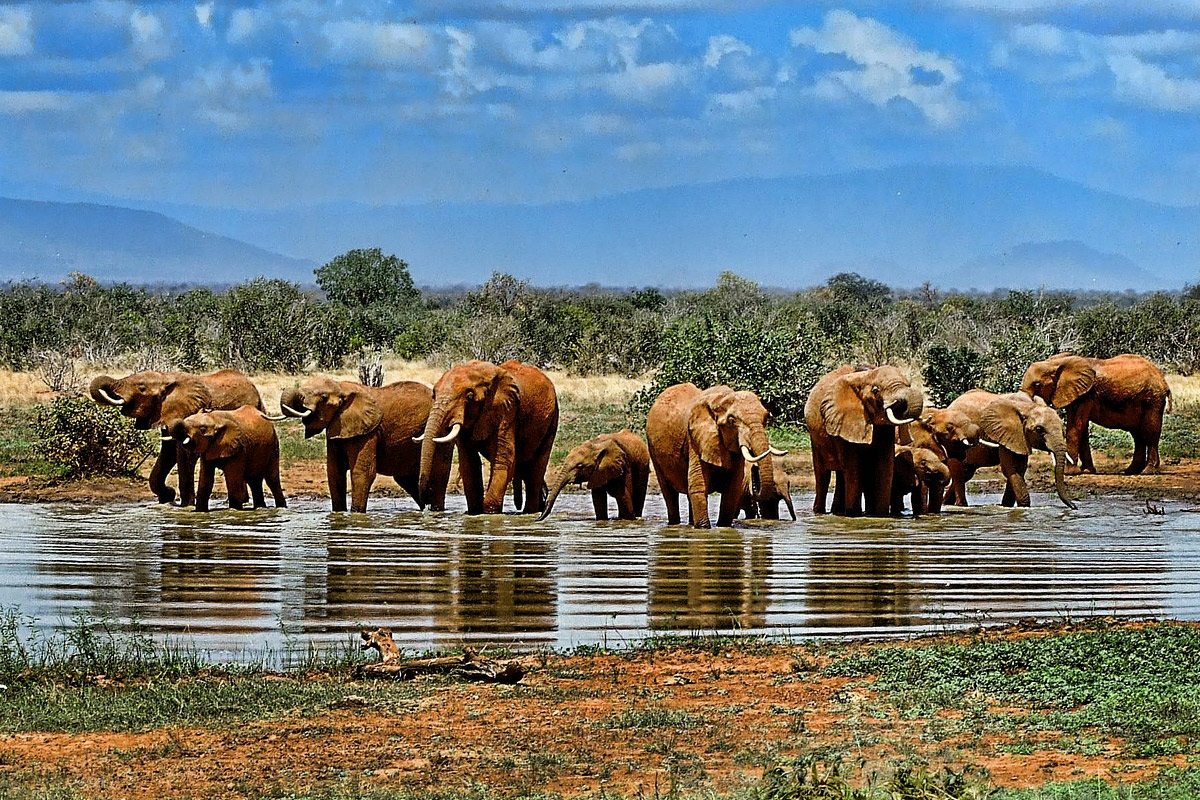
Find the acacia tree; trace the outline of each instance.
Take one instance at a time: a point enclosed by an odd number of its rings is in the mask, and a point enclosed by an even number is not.
[[[394,255],[384,255],[380,248],[350,250],[315,270],[316,281],[332,306],[343,308],[350,318],[350,339],[352,348],[357,350],[369,346],[390,346],[398,335],[412,322],[421,302],[421,293],[414,285],[406,262]]]

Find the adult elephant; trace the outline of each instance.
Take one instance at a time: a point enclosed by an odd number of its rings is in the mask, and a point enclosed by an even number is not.
[[[1133,459],[1124,474],[1140,474],[1148,467],[1159,468],[1159,448],[1163,419],[1171,394],[1162,372],[1148,360],[1138,355],[1126,354],[1107,359],[1084,358],[1067,352],[1032,364],[1023,377],[1021,390],[1031,396],[1039,397],[1055,407],[1066,409],[1066,440],[1068,451],[1077,458],[1083,472],[1095,472],[1088,431],[1089,422],[1129,432],[1134,440]]]
[[[453,454],[449,450],[434,457],[426,494],[419,491],[421,448],[412,439],[424,430],[432,404],[433,392],[427,385],[412,381],[400,381],[380,387],[370,387],[357,383],[316,376],[282,393],[280,403],[284,415],[303,419],[306,439],[325,431],[327,475],[333,511],[347,511],[347,477],[349,473],[350,511],[365,513],[372,485],[379,474],[390,476],[420,504],[424,502],[435,510],[443,510]]]
[[[438,458],[449,457],[451,442],[456,443],[459,456],[459,471],[469,514],[501,513],[508,484],[514,482],[514,493],[519,497],[522,487],[526,498],[524,513],[539,513],[545,505],[545,474],[558,426],[559,410],[555,388],[547,376],[537,368],[512,360],[499,365],[477,360],[451,368],[440,377],[433,390],[433,404],[423,433],[417,437],[421,444],[419,483],[419,499],[424,502],[432,493]],[[486,458],[492,467],[485,492],[481,458]]]
[[[277,509],[286,507],[286,500],[281,486],[279,441],[271,418],[267,418],[258,408],[244,406],[234,411],[219,410],[194,414],[171,424],[169,438],[176,443],[181,453],[186,453],[199,460],[200,474],[195,501],[195,511],[208,511],[216,470],[220,469],[225,475],[229,507],[240,510],[249,500],[247,489],[253,497],[253,508],[265,508],[264,481],[271,492]]]
[[[758,466],[759,480],[774,492],[774,474],[770,454],[783,455],[787,452],[770,446],[765,427],[768,414],[756,394],[749,391],[735,391],[727,386],[716,386],[702,391],[692,383],[670,386],[660,394],[649,411],[646,428],[650,455],[667,510],[669,524],[680,523],[679,493],[688,495],[690,523],[697,528],[710,528],[707,495],[718,491],[721,495],[717,526],[729,527],[738,514],[743,496],[747,462]]]
[[[1000,445],[992,448],[981,444],[968,448],[964,459],[950,459],[951,485],[946,496],[946,502],[962,506],[967,505],[965,485],[978,468],[999,465],[1007,482],[1001,503],[1006,506],[1030,506],[1030,497],[1025,478],[1029,457],[1034,449],[1048,451],[1054,459],[1055,488],[1061,501],[1069,508],[1077,508],[1066,493],[1064,473],[1070,457],[1067,452],[1062,422],[1055,411],[1040,398],[1033,398],[1022,392],[998,394],[976,389],[967,392],[953,401],[948,408],[962,412],[978,424],[985,438]]]
[[[243,373],[228,369],[205,375],[177,372],[141,371],[119,378],[103,375],[97,377],[90,383],[89,394],[97,403],[120,408],[123,415],[134,419],[138,430],[162,429],[164,435],[174,423],[203,410],[233,410],[246,405],[262,411],[262,401],[257,389]],[[172,468],[178,464],[179,499],[182,506],[192,505],[195,499],[194,476],[196,457],[179,450],[177,442],[169,438],[161,443],[160,453],[149,475],[149,486],[161,503],[171,503],[177,492],[164,482]]]
[[[747,463],[741,508],[747,519],[761,518],[771,520],[780,520],[779,503],[784,501],[793,521],[797,519],[791,496],[791,478],[784,468],[782,457],[771,456],[773,480],[764,484],[761,479],[761,472],[757,463]]]
[[[549,497],[538,521],[547,517],[563,487],[569,484],[588,484],[597,520],[608,520],[608,497],[613,497],[617,505],[617,519],[629,520],[640,518],[643,513],[650,469],[649,452],[641,437],[626,428],[618,433],[603,434],[579,445],[570,451],[549,489]]]
[[[914,421],[922,413],[923,397],[896,367],[886,365],[872,368],[841,367],[829,373],[817,382],[806,401],[805,420],[810,435],[816,487],[813,510],[817,515],[826,513],[830,477],[836,473],[837,480],[831,510],[835,514],[855,516],[865,513],[872,516],[888,516],[890,509],[897,427]]]

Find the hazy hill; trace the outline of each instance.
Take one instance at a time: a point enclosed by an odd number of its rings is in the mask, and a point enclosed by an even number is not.
[[[72,271],[82,271],[102,281],[125,281],[137,283],[233,283],[264,274],[311,282],[313,264],[301,259],[289,258],[231,238],[198,230],[158,213],[94,204],[72,204],[0,199],[0,280],[35,278],[53,283]]]

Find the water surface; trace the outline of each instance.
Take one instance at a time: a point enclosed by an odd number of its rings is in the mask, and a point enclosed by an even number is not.
[[[543,524],[522,515],[466,517],[459,508],[440,514],[418,512],[409,500],[373,499],[370,514],[329,513],[325,502],[297,502],[292,509],[202,514],[160,506],[0,505],[0,606],[16,606],[48,631],[69,624],[74,613],[138,622],[156,633],[178,636],[221,658],[302,642],[345,642],[364,627],[389,626],[403,645],[419,649],[494,642],[526,647],[628,642],[659,632],[761,632],[783,634],[890,634],[1033,617],[1048,619],[1104,614],[1200,619],[1200,513],[1167,502],[1164,515],[1147,514],[1144,501],[1119,497],[1081,502],[1079,511],[1065,510],[1050,496],[1036,495],[1032,510],[981,506],[916,520],[857,520],[804,516],[797,522],[739,522],[736,528],[705,531],[666,526],[661,497],[648,497],[646,522],[595,522],[588,495],[560,497],[555,514]],[[797,496],[797,509],[811,506],[812,494]]]

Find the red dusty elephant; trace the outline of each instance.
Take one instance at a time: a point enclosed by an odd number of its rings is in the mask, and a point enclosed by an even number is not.
[[[421,504],[419,489],[421,447],[412,440],[425,429],[432,403],[432,390],[427,385],[412,381],[398,381],[379,388],[317,376],[307,379],[298,387],[284,391],[281,396],[281,409],[285,415],[303,419],[306,439],[325,431],[327,474],[333,511],[347,511],[347,472],[350,477],[350,511],[366,512],[370,491],[378,474],[389,476]],[[453,454],[448,450],[435,456],[424,502],[435,510],[443,510]]]
[[[522,489],[525,495],[524,513],[540,513],[545,503],[545,474],[558,426],[559,410],[555,388],[547,376],[537,368],[512,360],[499,365],[477,360],[453,367],[441,376],[434,388],[433,404],[423,433],[418,439],[421,443],[419,498],[423,503],[432,496],[436,463],[456,442],[459,458],[459,471],[469,514],[501,513],[508,485],[512,481],[518,506]],[[486,458],[492,467],[485,492],[481,458]]]
[[[618,433],[604,434],[582,443],[570,451],[549,488],[549,497],[539,520],[547,518],[563,486],[587,482],[592,497],[596,520],[608,520],[608,496],[616,500],[618,519],[629,520],[640,518],[643,513],[650,469],[649,452],[641,437],[626,428]]]
[[[924,399],[896,367],[886,366],[860,369],[843,366],[829,373],[817,382],[805,403],[805,420],[811,437],[816,489],[813,511],[817,514],[825,514],[830,476],[836,474],[837,478],[831,512],[855,517],[864,513],[873,516],[888,516],[890,509],[897,426],[913,422],[921,413]]]
[[[909,497],[913,518],[927,514],[937,514],[941,511],[944,493],[950,480],[950,470],[937,451],[921,446],[901,446],[896,449],[891,495],[891,511],[893,516],[902,516],[905,496]]]
[[[741,507],[746,519],[760,518],[770,520],[780,520],[779,503],[784,502],[793,521],[797,519],[791,496],[791,478],[784,468],[783,458],[772,456],[772,480],[765,485],[761,479],[761,471],[757,464],[747,464],[747,473],[745,480]]]
[[[667,510],[669,524],[680,523],[679,494],[686,493],[689,501],[689,520],[695,528],[709,528],[708,494],[721,493],[718,526],[729,527],[740,511],[748,462],[758,468],[759,480],[774,493],[773,464],[769,456],[787,453],[770,445],[765,428],[768,413],[754,392],[733,390],[727,386],[716,386],[703,391],[691,383],[671,386],[662,392],[649,411],[646,429],[650,455]]]
[[[1038,396],[1055,407],[1066,409],[1066,440],[1068,452],[1077,457],[1083,472],[1095,472],[1088,432],[1090,421],[1105,427],[1128,431],[1134,438],[1134,456],[1125,474],[1139,474],[1148,466],[1153,469],[1159,468],[1159,444],[1164,416],[1171,394],[1162,372],[1148,360],[1138,355],[1127,354],[1108,359],[1095,359],[1065,353],[1031,364],[1023,377],[1021,390],[1031,396]]]
[[[200,475],[195,501],[195,511],[208,511],[216,470],[220,469],[225,475],[230,509],[241,509],[249,499],[247,489],[253,496],[253,508],[265,508],[264,481],[270,489],[277,508],[287,507],[281,484],[279,441],[271,420],[255,407],[244,406],[234,411],[221,410],[197,413],[171,424],[169,439],[177,443],[180,453],[186,453],[199,461]]]
[[[123,415],[134,419],[139,430],[161,429],[165,433],[176,422],[204,410],[234,410],[246,405],[262,411],[262,403],[258,390],[243,373],[233,370],[223,370],[207,375],[173,372],[141,371],[119,379],[102,374],[91,382],[89,393],[97,403],[120,408]],[[164,482],[172,468],[179,464],[179,496],[181,505],[191,505],[195,498],[194,478],[195,460],[190,454],[180,451],[176,442],[167,436],[161,444],[160,453],[150,473],[149,486],[161,503],[170,503],[177,493]]]

